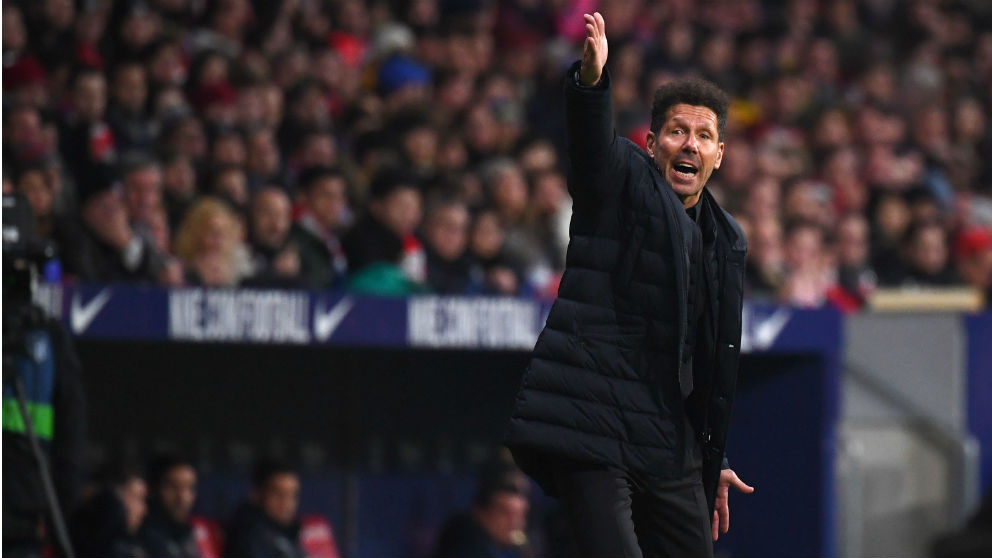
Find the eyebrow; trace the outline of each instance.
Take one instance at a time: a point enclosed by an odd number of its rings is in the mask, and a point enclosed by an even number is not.
[[[671,121],[675,124],[685,127],[691,127],[687,121],[680,117],[672,117]],[[716,130],[715,124],[707,120],[706,124],[702,127],[706,129],[706,131],[711,131],[711,132]]]

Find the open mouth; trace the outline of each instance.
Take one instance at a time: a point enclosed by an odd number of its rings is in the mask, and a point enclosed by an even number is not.
[[[677,175],[683,178],[690,179],[696,176],[698,169],[693,165],[689,163],[683,162],[678,162],[673,164],[673,169]]]

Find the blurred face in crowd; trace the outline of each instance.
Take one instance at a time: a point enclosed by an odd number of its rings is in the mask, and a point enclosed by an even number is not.
[[[258,193],[255,199],[252,212],[252,231],[256,243],[273,249],[281,247],[285,242],[291,225],[291,206],[288,196],[282,191],[276,188],[268,188]]]
[[[270,130],[266,129],[255,132],[251,135],[248,142],[248,157],[246,162],[248,170],[264,177],[271,177],[275,175],[279,169],[280,159],[280,153],[273,134]]]
[[[186,81],[187,71],[179,45],[174,43],[169,43],[159,48],[153,56],[150,67],[152,79],[159,84],[176,85],[181,85]]]
[[[487,507],[476,510],[476,516],[485,531],[498,543],[505,546],[519,545],[525,541],[524,534],[526,527],[526,518],[529,507],[527,497],[510,492],[498,492]]]
[[[861,215],[849,215],[842,220],[838,226],[837,235],[837,254],[840,265],[851,267],[859,267],[867,263],[869,251],[868,223]]]
[[[880,202],[875,215],[875,223],[879,230],[889,239],[896,239],[900,238],[906,230],[910,222],[911,216],[907,203],[899,196],[893,195],[886,197]]]
[[[439,207],[428,217],[426,231],[427,240],[432,248],[443,260],[452,261],[462,256],[465,250],[468,238],[469,216],[467,209],[461,204],[451,204]]]
[[[155,246],[158,251],[163,254],[169,254],[171,251],[171,231],[166,212],[162,206],[158,206],[151,214],[146,224],[148,228]]]
[[[703,188],[714,170],[719,168],[722,161],[724,146],[718,135],[718,122],[716,113],[710,108],[685,104],[677,104],[669,109],[665,120],[657,133],[652,131],[647,133],[647,147],[663,176],[682,201],[685,207],[693,207],[698,201]]]
[[[245,163],[246,157],[246,150],[244,142],[241,136],[237,134],[226,134],[215,140],[212,151],[212,158],[215,165],[235,165],[239,166]]]
[[[257,494],[258,503],[267,517],[279,524],[286,525],[291,524],[296,515],[299,501],[300,483],[297,475],[290,473],[279,473],[271,476]]]
[[[21,175],[17,183],[17,191],[25,197],[31,207],[36,218],[51,215],[54,202],[54,194],[47,181],[44,171],[40,169],[34,169]]]
[[[411,235],[419,225],[422,217],[421,198],[419,191],[412,187],[406,186],[400,186],[382,199],[373,201],[370,208],[379,220],[388,228],[402,238]]]
[[[748,237],[749,243],[748,257],[763,267],[769,266],[778,267],[783,261],[783,246],[782,229],[778,219],[773,217],[756,221]]]
[[[528,201],[528,187],[525,179],[520,169],[514,164],[499,171],[490,184],[492,198],[498,210],[504,217],[515,218],[522,214],[526,209]]]
[[[914,235],[909,250],[909,257],[912,264],[917,270],[929,275],[936,275],[944,269],[948,260],[948,252],[946,234],[940,226],[934,224],[921,227]]]
[[[822,246],[822,233],[816,226],[801,226],[791,231],[786,241],[786,261],[790,268],[797,271],[805,271],[814,270],[821,264]]]
[[[482,258],[487,259],[494,257],[498,254],[504,242],[505,232],[495,212],[487,211],[480,214],[476,217],[471,237],[472,251],[478,256]]]
[[[125,508],[127,529],[129,533],[135,533],[139,528],[146,514],[147,510],[146,498],[147,496],[147,487],[145,481],[138,477],[132,477],[126,481],[123,485],[116,488],[117,494]]]
[[[70,0],[45,0],[43,11],[48,24],[59,30],[65,30],[72,26],[75,16],[75,4]]]
[[[318,179],[304,196],[304,203],[320,224],[331,231],[337,230],[341,224],[341,219],[347,205],[347,184],[341,176],[326,176]]]
[[[196,176],[188,157],[182,156],[178,156],[166,165],[163,170],[163,189],[178,199],[189,199],[196,193]]]
[[[142,112],[147,96],[147,88],[144,69],[140,64],[128,64],[117,71],[114,86],[114,97],[121,106],[133,112]]]
[[[222,195],[228,200],[240,208],[244,208],[248,202],[248,194],[247,179],[243,170],[237,167],[232,167],[223,172],[218,176],[214,185],[216,191]]]
[[[174,521],[183,523],[187,521],[195,503],[197,488],[197,476],[195,470],[190,465],[182,464],[169,469],[165,474],[158,489],[158,497],[164,509]]]
[[[567,188],[564,177],[558,171],[546,171],[537,175],[534,180],[534,198],[533,202],[540,212],[546,214],[552,214],[556,212],[561,208],[567,197]]]
[[[2,14],[2,39],[3,51],[19,51],[25,46],[27,39],[26,31],[20,11],[15,5],[8,3],[3,5]]]
[[[320,165],[330,165],[334,163],[337,155],[335,142],[333,136],[329,133],[319,133],[309,135],[304,141],[300,155],[300,166],[304,167]]]
[[[96,72],[88,72],[78,77],[75,84],[73,98],[73,103],[77,116],[84,121],[95,122],[103,119],[106,106],[106,82],[102,75]]]
[[[407,132],[403,139],[403,152],[415,167],[431,167],[434,165],[438,148],[438,137],[436,131],[432,128],[428,126],[424,126],[413,129]]]
[[[133,170],[123,178],[125,201],[129,216],[133,222],[147,222],[151,214],[162,203],[162,173],[157,165],[151,165]]]

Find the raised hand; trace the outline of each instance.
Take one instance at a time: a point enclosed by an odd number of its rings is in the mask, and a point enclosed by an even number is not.
[[[599,83],[608,55],[608,45],[605,30],[605,22],[600,12],[596,12],[592,15],[584,14],[587,36],[585,40],[579,75],[580,82],[584,85],[591,86]]]

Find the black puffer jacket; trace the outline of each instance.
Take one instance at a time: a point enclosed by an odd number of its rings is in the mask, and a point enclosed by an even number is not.
[[[682,474],[684,447],[684,416],[687,411],[702,444],[704,460],[703,478],[711,509],[724,451],[738,365],[746,240],[739,226],[706,191],[701,202],[710,205],[717,229],[716,251],[719,285],[709,291],[719,298],[709,307],[718,309],[716,334],[697,339],[694,354],[711,357],[697,359],[693,395],[684,403],[679,390],[678,369],[686,347],[688,262],[689,250],[701,247],[700,233],[645,151],[614,133],[608,72],[596,87],[586,88],[574,84],[575,64],[564,81],[570,166],[569,187],[574,203],[565,271],[559,292],[522,383],[506,440],[520,466],[553,495],[548,466],[556,458],[613,465],[629,470],[674,477]]]

